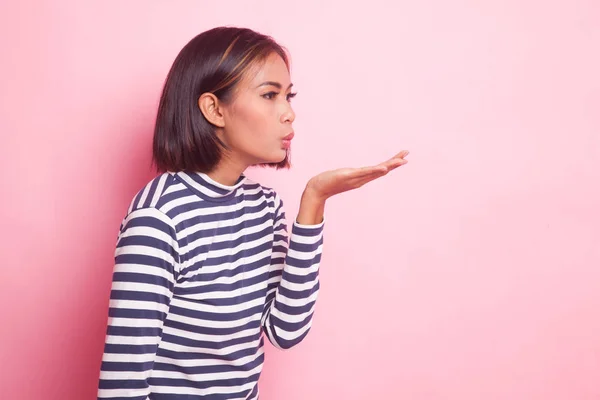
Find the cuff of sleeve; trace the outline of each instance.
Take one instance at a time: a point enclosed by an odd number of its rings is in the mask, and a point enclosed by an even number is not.
[[[298,223],[297,221],[294,221],[293,226],[293,230],[296,231],[301,231],[306,235],[316,235],[320,234],[324,227],[325,222],[325,218],[323,218],[323,219],[320,223],[316,224],[307,225]]]

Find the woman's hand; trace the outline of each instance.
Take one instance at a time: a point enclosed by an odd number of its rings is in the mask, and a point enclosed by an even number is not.
[[[409,153],[408,151],[402,151],[390,159],[377,165],[359,168],[343,168],[324,172],[310,179],[302,196],[297,222],[301,224],[312,225],[322,222],[324,211],[325,201],[332,196],[340,193],[359,188],[371,181],[383,176],[402,165],[406,164],[408,161],[404,159]]]
[[[409,162],[403,158],[410,153],[407,151],[402,151],[390,159],[377,165],[359,168],[343,168],[324,172],[314,177],[308,182],[306,190],[312,193],[320,199],[325,200],[334,195],[354,189],[360,188],[367,183],[383,176],[395,169]]]

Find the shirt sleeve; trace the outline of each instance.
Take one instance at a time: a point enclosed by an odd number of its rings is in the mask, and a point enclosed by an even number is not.
[[[324,221],[316,225],[302,225],[294,222],[290,238],[288,232],[283,202],[276,195],[275,204],[274,241],[266,300],[262,318],[263,329],[271,343],[279,349],[288,349],[300,343],[308,333],[311,327],[315,305],[320,286],[319,277],[319,268],[322,251]]]
[[[158,346],[161,339],[163,323],[166,316],[173,293],[179,259],[176,235],[172,222],[165,214],[153,208],[145,208],[132,211],[123,221],[118,237],[115,252],[115,260],[110,297],[108,322],[98,390],[98,399],[114,398],[146,400],[150,392],[148,378],[153,366]]]

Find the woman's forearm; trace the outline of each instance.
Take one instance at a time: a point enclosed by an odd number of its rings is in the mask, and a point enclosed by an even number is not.
[[[314,225],[319,224],[323,221],[325,204],[325,198],[308,186],[303,192],[296,222],[302,225]]]

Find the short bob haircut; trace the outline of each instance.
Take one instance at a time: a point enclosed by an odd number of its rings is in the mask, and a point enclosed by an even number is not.
[[[184,46],[176,58],[167,76],[159,104],[153,137],[153,163],[159,172],[210,172],[218,163],[226,146],[216,135],[216,127],[206,120],[198,105],[199,96],[209,91],[226,104],[232,100],[236,86],[251,68],[265,61],[271,54],[275,53],[282,57],[289,71],[289,59],[284,48],[270,37],[246,28],[226,27],[218,27],[206,31],[196,36]],[[290,167],[289,154],[280,162],[261,165],[280,169]]]

